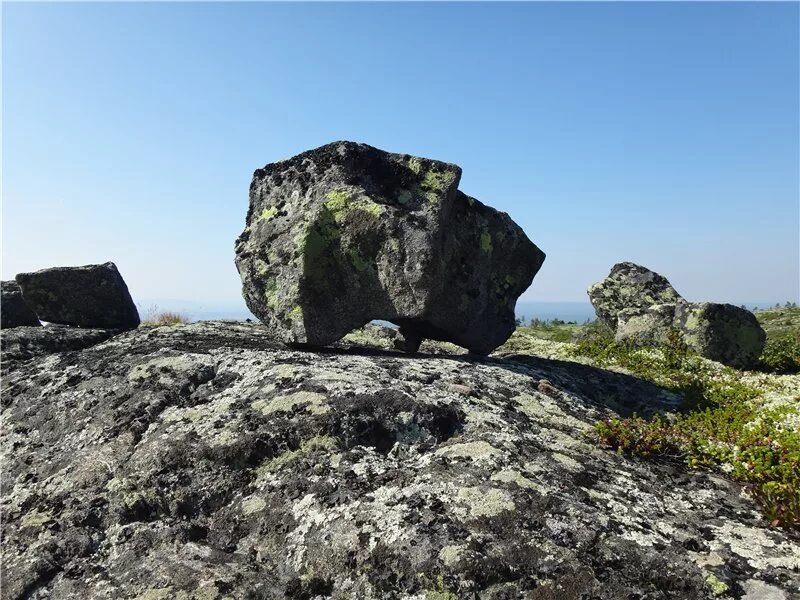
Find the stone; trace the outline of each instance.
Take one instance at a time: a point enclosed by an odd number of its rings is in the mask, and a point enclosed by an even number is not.
[[[675,312],[678,305],[673,303],[655,304],[645,309],[637,308],[620,310],[617,314],[617,323],[615,334],[615,341],[628,341],[637,346],[657,346],[667,342],[669,333],[675,326]]]
[[[737,368],[750,368],[757,364],[766,341],[766,334],[753,313],[748,310],[730,304],[681,302],[683,303],[655,305],[642,312],[638,309],[620,311],[615,339],[619,341],[629,341],[639,346],[657,346],[668,342],[669,331],[676,331],[689,349],[706,358]]]
[[[642,313],[652,305],[674,303],[683,299],[666,278],[644,267],[631,262],[623,262],[614,265],[609,274],[603,281],[593,284],[587,291],[598,318],[613,330],[617,327],[618,314],[623,310],[632,310],[639,309]]]
[[[677,304],[673,326],[681,332],[684,341],[690,349],[707,358],[730,366],[742,369],[756,366],[766,343],[766,334],[753,313],[746,309],[729,304],[703,302]]]
[[[680,340],[692,351],[706,358],[740,369],[750,368],[756,366],[766,341],[766,334],[751,311],[729,304],[688,302],[680,296],[663,276],[633,263],[621,263],[614,266],[608,278],[590,287],[588,293],[599,319],[614,329],[616,341],[626,341],[638,346],[659,346],[667,343],[670,332],[675,332]]]
[[[130,330],[91,347],[3,363],[2,490],[0,565],[4,598],[93,599],[305,598],[412,599],[443,598],[638,598],[709,599],[723,585],[740,595],[795,598],[800,594],[800,539],[791,529],[771,527],[742,486],[708,469],[690,471],[678,461],[632,460],[596,445],[594,427],[598,419],[677,410],[674,393],[635,377],[561,359],[535,357],[403,356],[387,352],[338,351],[320,352],[286,348],[262,323],[203,322]],[[49,329],[20,327],[6,333]]]
[[[390,153],[362,144],[338,141],[254,171],[245,230],[236,241],[236,265],[242,278],[244,298],[250,310],[286,343],[325,346],[375,319],[399,325],[404,347],[413,352],[424,338],[451,342],[478,354],[487,354],[506,340],[515,329],[514,308],[518,296],[528,287],[546,257],[508,216],[457,190],[462,171],[458,166],[430,159]]]
[[[37,356],[83,349],[102,342],[120,333],[122,330],[81,328],[52,324],[45,327],[38,326],[34,327],[18,327],[4,333],[0,340],[0,347],[4,363],[25,360]]]
[[[0,328],[6,329],[15,327],[26,326],[39,326],[40,324],[38,317],[28,304],[24,300],[19,286],[15,281],[12,280],[0,282],[1,295],[0,302]]]
[[[31,305],[42,321],[79,327],[105,329],[129,329],[137,327],[140,322],[138,312],[124,281],[113,261],[102,264],[73,267],[56,267],[29,273],[18,274],[16,278],[26,302]]]

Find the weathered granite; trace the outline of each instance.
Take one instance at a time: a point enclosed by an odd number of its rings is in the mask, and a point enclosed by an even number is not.
[[[545,257],[508,216],[458,191],[461,169],[453,164],[383,151],[364,144],[338,141],[256,170],[252,180],[246,227],[236,243],[236,264],[243,282],[243,295],[250,310],[285,342],[325,346],[373,320],[387,320],[399,325],[405,349],[414,352],[425,338],[452,342],[479,354],[487,354],[508,339],[515,327],[514,308],[518,296],[527,289]]]
[[[126,329],[138,327],[140,321],[138,312],[124,280],[113,261],[102,264],[73,267],[56,267],[29,273],[18,274],[15,279],[21,288],[24,300],[31,306],[42,321],[78,327],[109,329]]]
[[[568,362],[523,356],[481,359],[464,356],[410,356],[381,350],[338,349],[317,353],[287,349],[273,342],[266,326],[215,322],[132,330],[84,350],[46,355],[11,364],[2,381],[2,598],[65,599],[336,598],[430,600],[523,598],[694,599],[757,597],[793,598],[800,594],[800,541],[796,533],[769,527],[739,486],[720,476],[667,463],[631,461],[594,445],[592,423],[610,415],[674,410],[676,396],[631,376]]]

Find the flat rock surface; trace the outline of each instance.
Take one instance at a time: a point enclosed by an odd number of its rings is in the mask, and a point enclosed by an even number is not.
[[[457,598],[613,599],[790,598],[800,595],[800,541],[795,533],[769,527],[741,488],[722,477],[667,464],[629,460],[595,446],[591,427],[598,418],[643,409],[672,411],[676,397],[632,377],[574,363],[521,356],[481,359],[446,355],[410,357],[388,351],[345,349],[317,353],[288,350],[269,341],[267,328],[253,324],[212,322],[129,331],[86,349],[13,361],[3,379],[2,598],[184,598],[392,598],[450,600]]]
[[[0,349],[2,350],[3,368],[6,369],[10,363],[14,363],[42,355],[73,350],[80,350],[106,340],[115,335],[119,334],[121,330],[96,329],[71,327],[51,324],[47,326],[33,326],[17,327],[3,331],[0,337]]]

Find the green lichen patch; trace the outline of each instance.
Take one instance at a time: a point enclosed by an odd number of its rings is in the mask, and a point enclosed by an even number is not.
[[[327,201],[323,204],[331,213],[336,223],[342,223],[352,211],[359,211],[376,218],[381,216],[385,211],[385,207],[364,195],[359,195],[343,190],[335,190],[326,194]]]
[[[242,512],[245,514],[250,514],[263,511],[266,508],[267,504],[263,497],[256,496],[252,496],[242,501]]]
[[[296,450],[285,452],[271,459],[265,461],[257,468],[256,473],[257,477],[264,477],[266,474],[279,472],[289,464],[316,451],[326,451],[331,452],[336,450],[339,446],[339,440],[331,436],[316,436],[307,440]]]
[[[446,545],[439,552],[438,556],[444,565],[450,567],[456,564],[461,559],[465,552],[467,546],[461,545]]]
[[[264,209],[257,218],[257,222],[264,221],[269,221],[279,213],[278,208],[273,206],[274,207],[269,207]]]
[[[298,322],[302,323],[304,314],[301,306],[297,305],[290,310],[288,314],[288,318],[292,321]]]
[[[278,307],[278,301],[277,288],[278,290],[277,280],[273,278],[266,280],[265,289],[265,295],[267,302],[267,304],[270,308],[275,309]]]
[[[419,175],[423,169],[422,162],[419,158],[415,157],[410,157],[407,161],[407,166],[414,174]]]
[[[538,486],[531,480],[523,475],[518,471],[511,469],[496,472],[491,478],[492,481],[496,481],[508,483],[513,483],[519,487],[523,488],[534,489]]]
[[[490,255],[493,250],[493,244],[491,234],[487,231],[481,232],[480,241],[480,249],[484,252]]]
[[[20,522],[23,527],[38,528],[53,520],[52,515],[46,512],[36,510],[32,510],[23,516]]]
[[[714,596],[720,596],[724,594],[728,591],[729,587],[726,583],[717,578],[713,573],[707,573],[705,580]]]

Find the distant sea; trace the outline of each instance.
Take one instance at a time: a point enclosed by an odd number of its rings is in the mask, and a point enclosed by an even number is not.
[[[242,320],[255,318],[243,303],[229,302],[202,302],[172,299],[147,299],[137,303],[141,317],[145,319],[152,313],[169,311],[184,314],[190,321],[207,320]],[[519,301],[516,307],[516,318],[523,318],[527,321],[533,319],[550,320],[557,319],[582,323],[595,318],[595,311],[589,302],[551,302]]]

